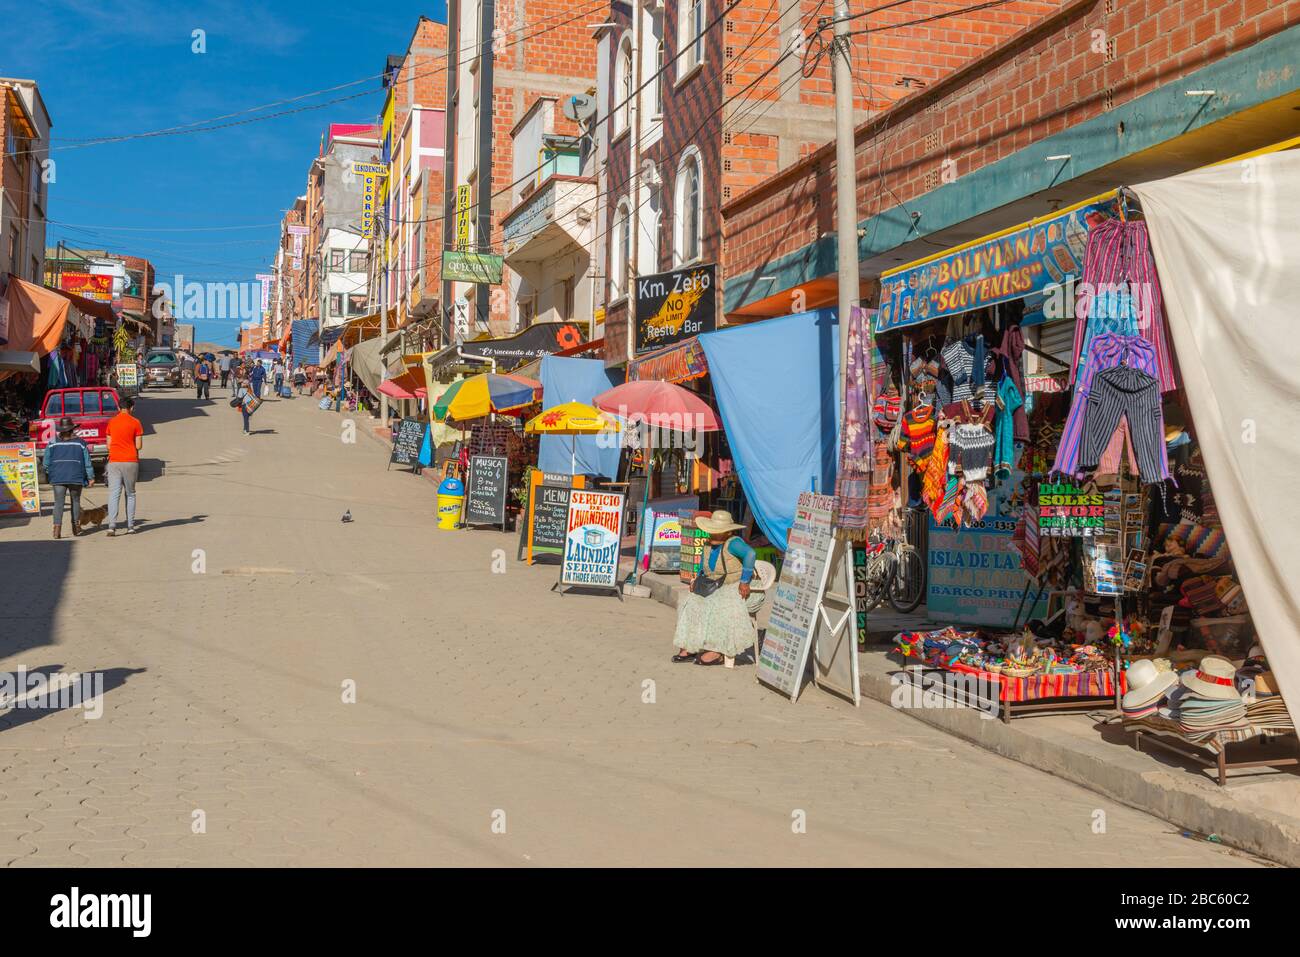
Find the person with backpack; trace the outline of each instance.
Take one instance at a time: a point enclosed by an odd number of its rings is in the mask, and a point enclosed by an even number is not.
[[[210,386],[213,373],[213,366],[206,357],[201,356],[195,366],[193,372],[197,391],[196,398],[201,400],[206,399],[210,400]]]
[[[80,534],[82,488],[94,486],[93,467],[88,448],[83,441],[75,436],[76,425],[72,419],[65,416],[57,423],[57,439],[48,444],[44,453],[44,469],[54,492],[53,519],[53,537],[60,540],[65,499],[70,499],[72,525],[71,530],[73,538]]]

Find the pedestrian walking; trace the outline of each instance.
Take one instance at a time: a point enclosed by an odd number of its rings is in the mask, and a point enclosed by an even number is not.
[[[220,374],[220,382],[222,389],[227,387],[232,365],[232,360],[230,355],[223,355],[218,363]]]
[[[299,362],[296,367],[293,374],[293,383],[298,395],[302,396],[307,380],[306,372],[303,363]]]
[[[81,493],[83,488],[93,486],[94,482],[93,467],[88,449],[83,441],[75,436],[75,422],[65,415],[57,424],[57,438],[47,446],[44,455],[44,469],[54,492],[53,519],[53,538],[60,539],[65,500],[70,500],[71,522],[71,532],[74,537],[80,534],[81,514]]]
[[[136,496],[135,488],[139,472],[139,453],[142,448],[143,428],[139,420],[132,415],[135,400],[130,396],[122,396],[120,400],[120,411],[109,422],[107,427],[109,450],[106,478],[108,483],[108,536],[115,536],[120,494],[126,494],[126,534],[133,533],[135,524]]]
[[[250,417],[260,404],[261,400],[253,392],[249,386],[239,382],[235,388],[235,394],[232,398],[230,404],[240,410],[243,422],[243,431],[245,435],[250,435]]]
[[[206,357],[200,357],[194,368],[194,378],[197,392],[196,398],[202,400],[210,400],[210,386],[213,372],[212,365]]]
[[[277,356],[273,368],[273,378],[276,398],[280,398],[285,378],[285,367],[282,359]]]
[[[260,360],[255,360],[249,373],[249,384],[255,398],[261,398],[262,388],[266,378],[266,368]]]

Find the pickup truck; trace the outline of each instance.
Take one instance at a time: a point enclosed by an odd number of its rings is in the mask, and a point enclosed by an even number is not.
[[[43,460],[44,448],[56,438],[57,421],[64,416],[70,417],[76,425],[75,435],[83,440],[89,448],[92,462],[98,471],[107,463],[108,451],[107,424],[119,410],[118,394],[115,389],[99,386],[50,390],[45,396],[40,414],[37,418],[32,419],[29,426],[30,440],[36,444],[39,460]]]

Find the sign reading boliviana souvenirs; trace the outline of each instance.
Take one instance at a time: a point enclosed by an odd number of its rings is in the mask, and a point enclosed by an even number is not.
[[[716,266],[711,264],[684,268],[665,273],[639,277],[635,281],[634,311],[636,347],[638,353],[656,350],[716,329]]]
[[[573,489],[569,497],[566,540],[559,584],[604,588],[617,588],[618,569],[625,500],[624,493]]]
[[[758,679],[796,700],[805,670],[822,595],[825,586],[833,537],[832,520],[835,498],[804,491],[800,495],[779,580],[772,591],[769,621],[756,669]]]

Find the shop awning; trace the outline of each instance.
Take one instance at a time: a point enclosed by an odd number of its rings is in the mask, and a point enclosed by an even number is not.
[[[55,291],[11,276],[5,295],[8,305],[8,317],[6,326],[0,329],[0,345],[11,351],[34,352],[41,356],[47,355],[60,344],[71,307],[69,298]]]
[[[699,378],[708,373],[708,365],[703,348],[696,336],[666,348],[629,362],[628,381],[643,380],[655,380],[678,383]]]
[[[1065,281],[1068,276],[1081,276],[1089,228],[1119,215],[1117,189],[1050,214],[882,273],[880,304],[873,325],[878,334],[1037,294]]]
[[[574,322],[557,323],[537,323],[510,337],[477,339],[450,345],[435,354],[432,368],[433,374],[441,379],[457,372],[473,374],[489,370],[489,364],[494,363],[496,373],[513,372],[530,360],[582,345],[585,341],[581,326]]]

